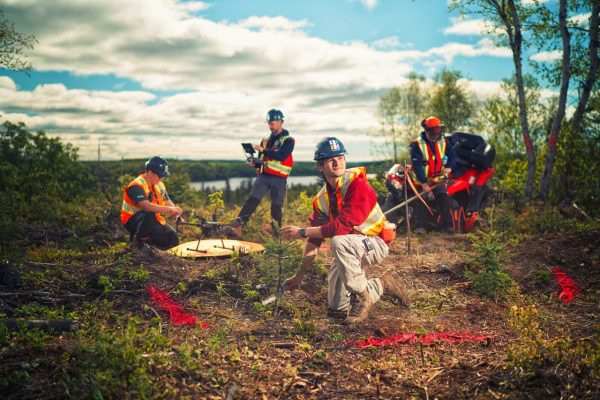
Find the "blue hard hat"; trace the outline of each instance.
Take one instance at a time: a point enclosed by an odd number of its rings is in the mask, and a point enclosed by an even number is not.
[[[314,160],[318,161],[346,154],[346,150],[342,142],[335,137],[324,137],[317,145],[315,149]]]
[[[145,169],[146,171],[150,170],[162,178],[170,176],[168,169],[168,165],[167,161],[163,158],[159,156],[154,156],[149,159],[145,164]]]
[[[283,121],[284,117],[283,113],[280,110],[276,109],[272,109],[270,110],[269,110],[266,117],[266,121],[269,122],[280,120]]]

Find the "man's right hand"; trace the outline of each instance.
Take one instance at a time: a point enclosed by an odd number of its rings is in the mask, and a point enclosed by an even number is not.
[[[176,206],[171,206],[169,212],[170,215],[175,216],[181,217],[183,213],[182,209],[180,207]]]
[[[430,193],[431,192],[431,188],[429,184],[427,183],[423,183],[422,185],[422,189],[427,193]]]
[[[288,278],[284,283],[286,292],[287,291],[293,291],[299,288],[300,285],[303,279],[303,275],[299,272],[294,275],[295,276]]]
[[[256,164],[253,162],[247,161],[247,165],[254,168],[256,167]]]

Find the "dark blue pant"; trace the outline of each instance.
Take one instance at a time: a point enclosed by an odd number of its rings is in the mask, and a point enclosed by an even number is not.
[[[269,174],[260,174],[255,181],[251,189],[249,197],[239,213],[238,217],[246,223],[254,212],[267,192],[270,190],[271,200],[271,214],[272,220],[277,222],[281,228],[282,220],[282,209],[285,195],[287,179],[285,178]]]
[[[449,198],[445,187],[443,185],[433,188],[432,190],[436,203],[438,212],[440,213],[440,222],[439,227],[442,229],[452,228],[452,222]],[[426,228],[426,224],[430,214],[423,203],[418,199],[412,202],[415,214],[414,217],[414,228]],[[415,195],[410,186],[408,189],[408,194],[409,198]],[[427,201],[427,196],[423,193],[422,197]]]
[[[155,213],[140,211],[130,218],[130,219],[125,226],[132,238],[132,240],[135,234],[140,239],[163,250],[166,250],[179,244],[179,240],[177,232],[168,224],[162,225],[156,219]]]

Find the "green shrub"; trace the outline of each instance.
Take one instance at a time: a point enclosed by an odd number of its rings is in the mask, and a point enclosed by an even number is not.
[[[65,373],[62,379],[64,384],[69,387],[70,395],[75,397],[98,398],[114,398],[121,397],[147,399],[157,396],[155,383],[152,376],[152,371],[163,361],[161,351],[167,343],[165,337],[160,334],[158,329],[154,327],[146,328],[139,327],[139,319],[133,318],[128,321],[127,327],[122,330],[108,331],[100,330],[93,343],[81,342],[76,349],[71,350],[69,357],[63,357],[63,369]]]
[[[78,162],[76,150],[69,144],[64,144],[57,138],[50,138],[42,130],[35,133],[29,132],[22,123],[14,124],[7,121],[3,123],[0,130],[0,185],[3,189],[3,205],[0,209],[0,253],[11,252],[22,243],[52,241],[70,234],[67,223],[66,229],[62,219],[70,204],[76,204],[83,199],[94,182],[87,168]]]
[[[597,383],[600,372],[600,342],[598,336],[600,332],[598,328],[590,340],[574,340],[560,328],[556,338],[548,338],[541,326],[542,315],[535,305],[511,305],[508,325],[516,332],[517,342],[508,348],[508,366],[526,377],[534,376],[539,371],[545,368],[550,369],[563,383],[568,398],[577,398],[576,393],[588,393]]]
[[[472,245],[471,252],[465,254],[467,266],[465,273],[465,277],[472,282],[475,291],[487,297],[494,299],[504,296],[508,288],[512,286],[513,282],[512,278],[506,273],[503,267],[504,263],[508,260],[508,256],[501,241],[501,236],[494,231],[486,232],[481,231],[476,236],[472,236]]]

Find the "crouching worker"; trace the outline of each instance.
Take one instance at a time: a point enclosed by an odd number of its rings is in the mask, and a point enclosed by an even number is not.
[[[149,244],[163,250],[170,248],[179,244],[178,236],[175,230],[167,224],[162,214],[180,217],[182,213],[182,209],[178,207],[170,200],[165,186],[162,180],[170,175],[167,161],[159,156],[154,156],[145,163],[145,171],[127,185],[124,192],[121,214],[121,221],[130,234],[132,251],[137,252],[143,249],[145,244]]]
[[[345,318],[345,324],[355,324],[365,320],[374,304],[378,301],[384,292],[400,300],[402,305],[408,306],[409,300],[397,272],[389,270],[379,277],[367,279],[363,266],[379,264],[388,254],[388,247],[380,235],[386,220],[378,204],[375,191],[368,183],[365,168],[346,168],[345,156],[346,152],[344,145],[336,137],[326,137],[319,142],[316,148],[314,157],[318,170],[323,174],[326,184],[313,199],[313,213],[309,219],[310,227],[285,226],[280,233],[285,238],[307,238],[300,270],[292,277],[285,281],[286,290],[294,290],[298,288],[312,263],[324,238],[331,238],[331,250],[334,258],[328,274],[328,315],[332,317]]]

